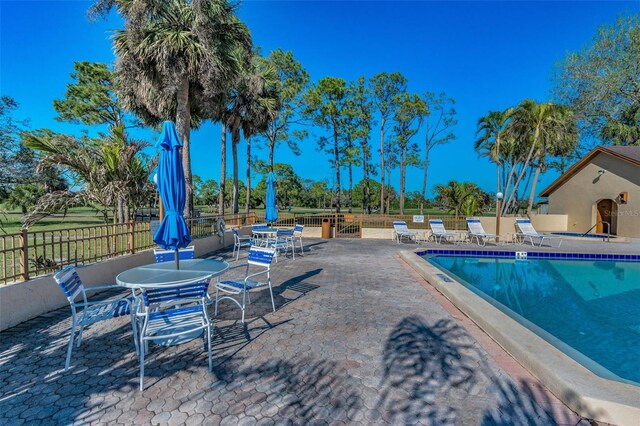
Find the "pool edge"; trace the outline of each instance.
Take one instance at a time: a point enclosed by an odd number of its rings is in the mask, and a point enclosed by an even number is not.
[[[603,422],[621,425],[635,425],[640,415],[640,388],[632,385],[617,382],[599,377],[540,337],[481,298],[451,277],[454,282],[446,282],[436,274],[443,274],[440,270],[417,255],[417,251],[402,251],[399,256],[420,275],[433,286],[548,388],[555,395],[571,409],[583,417]],[[500,324],[499,329],[493,324]]]

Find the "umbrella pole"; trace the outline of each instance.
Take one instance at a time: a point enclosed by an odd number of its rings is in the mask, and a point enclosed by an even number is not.
[[[176,270],[179,270],[179,249],[176,249],[175,252],[175,262]]]

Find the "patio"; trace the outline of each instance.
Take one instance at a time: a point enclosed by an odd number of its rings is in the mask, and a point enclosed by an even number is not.
[[[152,347],[145,366],[146,391],[138,392],[138,360],[135,355],[128,317],[95,325],[88,329],[82,346],[73,352],[72,367],[67,375],[63,373],[70,318],[68,306],[2,332],[0,343],[0,423],[15,425],[24,423],[205,424],[461,424],[587,424],[542,388],[540,384],[467,319],[397,258],[398,250],[415,249],[415,245],[376,240],[305,240],[305,256],[274,262],[272,278],[277,311],[273,314],[267,289],[255,294],[248,309],[246,327],[239,322],[240,312],[233,304],[223,302],[215,329],[213,374],[207,370],[207,358],[201,338],[177,347]],[[628,251],[636,244],[609,244],[608,250]],[[562,250],[575,251],[578,243],[567,241]],[[213,254],[229,260],[231,251]],[[589,243],[588,247],[600,250],[601,243]]]

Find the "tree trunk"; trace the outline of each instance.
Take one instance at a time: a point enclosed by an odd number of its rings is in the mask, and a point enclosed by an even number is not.
[[[420,215],[424,214],[424,204],[426,199],[427,181],[428,174],[429,158],[429,154],[430,150],[426,148],[425,154],[423,174],[422,193],[421,191],[422,198],[420,202]]]
[[[370,193],[369,170],[369,158],[368,141],[364,140],[362,144],[363,170],[364,187],[363,191],[362,212],[368,212],[370,204]]]
[[[405,169],[406,165],[405,164],[405,154],[403,151],[400,155],[400,215],[404,215],[405,190],[405,175],[406,171]]]
[[[536,127],[531,147],[529,151],[526,159],[517,179],[514,184],[514,188],[510,198],[505,209],[506,212],[510,205],[513,201],[513,195],[516,193],[521,180],[529,165],[538,142],[540,129]]]
[[[193,186],[191,165],[190,148],[190,127],[191,123],[189,99],[189,81],[187,76],[183,75],[180,81],[177,95],[176,118],[176,127],[183,144],[182,151],[182,160],[186,186],[186,198],[184,212],[185,219],[193,217],[194,211]]]
[[[380,159],[381,163],[380,167],[381,173],[380,203],[380,214],[385,214],[385,204],[384,199],[385,201],[385,160],[384,137],[384,131],[386,120],[384,116],[381,118],[380,131]]]
[[[340,213],[341,203],[341,186],[340,173],[339,150],[339,141],[335,123],[334,124],[334,164],[336,176],[336,182],[335,186],[336,196],[336,213]]]
[[[516,168],[517,164],[516,165],[515,159],[511,165],[511,166],[506,183],[504,187],[504,201],[502,207],[502,213],[500,214],[505,214],[507,206],[507,202],[510,198],[511,196],[510,192],[511,182],[516,172]]]
[[[251,184],[251,137],[246,137],[247,146],[246,171],[246,191],[245,208],[245,212],[248,216],[250,209]]]
[[[352,164],[350,163],[348,167],[349,190],[349,207],[348,212],[352,214],[353,208],[352,210],[353,204],[353,177]]]
[[[527,216],[531,216],[532,212],[533,202],[534,202],[535,192],[540,172],[540,166],[538,166],[535,171],[530,193],[527,210]]]
[[[237,151],[240,140],[240,135],[239,120],[236,121],[231,129],[232,141],[232,152],[233,174],[233,189],[232,198],[233,214],[236,215],[239,213],[239,193],[238,164],[238,151]]]
[[[272,139],[270,135],[269,144],[269,164],[270,172],[273,172],[274,168],[273,169],[274,161],[274,155],[276,139],[274,135]]]
[[[226,124],[222,122],[221,129],[221,171],[219,191],[218,198],[218,215],[223,216],[225,212],[224,206],[225,196],[226,174],[226,138],[227,134],[226,129]]]

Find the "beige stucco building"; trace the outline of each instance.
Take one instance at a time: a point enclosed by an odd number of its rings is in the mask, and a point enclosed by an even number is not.
[[[607,232],[607,223],[610,224],[611,234],[627,237],[640,237],[640,147],[632,146],[606,147],[600,146],[594,149],[539,194],[543,197],[548,197],[550,214],[568,214],[568,231],[584,233],[594,225],[598,225],[590,232]]]

